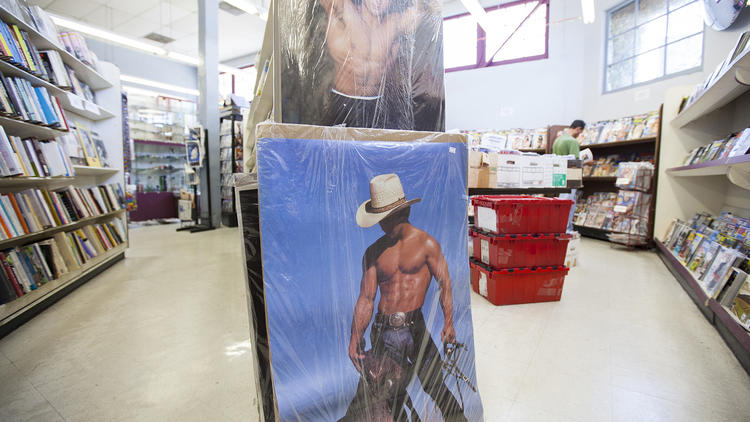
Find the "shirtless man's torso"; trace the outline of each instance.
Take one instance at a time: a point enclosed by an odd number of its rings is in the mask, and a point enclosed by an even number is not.
[[[319,0],[328,15],[326,35],[326,44],[329,52],[335,63],[336,71],[334,82],[334,90],[347,96],[360,97],[376,97],[382,94],[383,78],[398,54],[400,36],[414,33],[418,16],[417,5],[411,4],[399,12],[389,12],[392,0],[362,0],[358,5],[352,0]]]

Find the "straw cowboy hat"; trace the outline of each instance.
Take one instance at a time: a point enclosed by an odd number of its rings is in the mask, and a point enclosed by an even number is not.
[[[371,199],[361,204],[356,214],[356,222],[361,227],[370,227],[378,223],[390,215],[421,200],[421,198],[406,200],[404,191],[398,175],[394,174],[384,174],[373,177],[369,183]]]

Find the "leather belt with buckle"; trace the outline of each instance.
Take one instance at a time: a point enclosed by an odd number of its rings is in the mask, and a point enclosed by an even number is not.
[[[399,328],[404,326],[406,322],[406,314],[403,312],[397,312],[388,316],[388,323],[391,327],[395,328]]]

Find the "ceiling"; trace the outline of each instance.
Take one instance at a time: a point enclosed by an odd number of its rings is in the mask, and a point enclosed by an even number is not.
[[[37,4],[49,12],[96,26],[170,50],[198,58],[198,0],[30,0],[28,4]],[[261,48],[265,26],[265,22],[256,15],[242,14],[237,16],[220,9],[218,13],[218,28],[219,60],[223,62],[255,53]],[[175,39],[175,41],[164,44],[142,38],[153,31]],[[257,1],[250,1],[260,5]]]

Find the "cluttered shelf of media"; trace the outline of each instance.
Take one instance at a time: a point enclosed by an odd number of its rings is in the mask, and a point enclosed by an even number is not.
[[[735,48],[731,49],[725,60],[719,63],[712,73],[707,76],[705,80],[697,84],[692,92],[680,105],[678,114],[671,123],[678,127],[682,127],[706,116],[710,113],[728,104],[750,89],[750,46],[750,32],[745,32],[740,35]]]
[[[654,165],[649,162],[623,162],[617,167],[615,183],[615,191],[589,193],[578,201],[574,212],[573,223],[575,227],[580,229],[581,234],[602,239],[606,238],[615,243],[620,243],[629,246],[644,246],[648,245],[652,236],[653,224],[651,213],[652,205],[652,196],[651,192],[654,176]]]
[[[699,307],[704,308],[708,306],[714,313],[725,313],[731,316],[735,323],[747,331],[739,339],[750,354],[750,307],[750,230],[750,219],[740,217],[728,212],[722,212],[718,217],[705,213],[698,213],[690,221],[684,222],[677,219],[672,220],[663,237],[657,244],[669,263],[683,277],[680,281],[688,284]]]
[[[0,15],[0,75],[3,81],[3,95],[9,95],[11,100],[16,96],[39,95],[39,90],[43,95],[38,102],[44,107],[63,108],[83,117],[96,121],[116,116],[112,112],[97,105],[93,89],[78,77],[75,70],[63,61],[60,49],[73,52],[90,61],[92,66],[96,66],[97,61],[80,35],[68,32],[56,33],[53,29],[54,38],[61,48],[55,49],[38,49],[29,32],[12,23],[8,23],[4,17]],[[37,20],[50,19],[41,9],[37,12],[29,13],[30,18],[38,14]],[[18,85],[18,79],[23,79],[29,86],[23,87]],[[3,103],[4,112],[8,112],[5,99]],[[31,85],[32,91],[27,90]]]
[[[39,270],[39,277],[35,279],[28,279],[28,271],[32,268],[21,263],[19,267],[11,266],[14,262],[7,254],[5,261],[9,265],[4,265],[0,273],[0,291],[3,296],[0,300],[0,324],[32,305],[75,282],[104,265],[122,256],[127,248],[127,239],[120,243],[115,243],[106,250],[101,243],[103,252],[92,255],[86,253],[80,254],[81,249],[71,250],[66,260],[64,251],[58,247],[57,239],[50,239],[50,242],[38,242],[37,246],[42,252],[42,256],[38,256]],[[43,265],[41,259],[45,259],[50,275],[44,275],[42,271]],[[44,258],[44,253],[51,253],[51,258]],[[10,278],[11,274],[15,277],[15,282]],[[120,242],[115,237],[114,242]],[[7,297],[8,301],[2,302]]]
[[[22,39],[35,50],[42,51],[50,51],[56,53],[54,59],[59,64],[63,64],[78,76],[77,78],[89,85],[93,90],[107,88],[113,86],[97,70],[98,59],[94,53],[89,50],[83,37],[78,33],[71,31],[58,32],[50,16],[38,5],[26,7],[21,5],[16,1],[11,0],[0,4],[0,18],[5,24],[2,29],[4,39],[8,48],[12,50],[14,46],[6,42]]]
[[[750,127],[742,131],[729,134],[723,138],[693,149],[688,154],[683,161],[681,166],[671,168],[666,171],[676,176],[700,176],[723,175],[727,173],[732,166],[739,166],[746,168],[750,166]]]
[[[68,228],[78,226],[87,221],[94,220],[116,214],[124,210],[124,195],[120,184],[113,184],[87,188],[70,186],[53,190],[31,188],[15,192],[0,194],[0,247],[10,244],[16,244],[48,234],[62,231]]]

